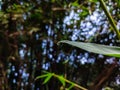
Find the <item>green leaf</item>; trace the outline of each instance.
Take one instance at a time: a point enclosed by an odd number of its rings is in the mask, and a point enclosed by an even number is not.
[[[88,15],[90,13],[87,11],[83,11],[78,15],[80,16],[84,16],[84,17]]]
[[[49,73],[45,74],[42,75],[38,76],[37,76],[35,80],[42,78],[49,76]]]
[[[59,76],[58,78],[60,82],[61,82],[64,87],[65,85],[65,81],[63,76]]]
[[[120,57],[120,47],[114,46],[103,45],[92,43],[79,42],[73,41],[64,40],[59,42],[58,43],[58,44],[63,43],[65,43],[76,47],[80,48],[89,52],[100,54],[107,55],[107,56]]]
[[[87,17],[85,16],[89,15],[89,9],[83,6],[80,8],[82,8],[82,12],[79,13],[79,16],[83,17]]]
[[[120,0],[117,0],[118,7],[120,7]]]
[[[78,7],[79,5],[78,0],[74,1],[76,2],[71,3],[72,6]]]
[[[48,75],[45,79],[43,83],[44,84],[45,84],[50,80],[53,75],[52,73],[48,73],[50,74],[46,74]]]
[[[68,89],[67,87],[67,90],[71,90],[74,86],[72,83]]]
[[[99,1],[97,0],[89,0],[90,2],[94,2],[95,3]]]
[[[53,3],[55,3],[55,0],[50,1]]]
[[[62,63],[65,64],[69,62],[69,60],[66,60]]]
[[[105,87],[104,90],[113,90],[113,88],[107,87]]]

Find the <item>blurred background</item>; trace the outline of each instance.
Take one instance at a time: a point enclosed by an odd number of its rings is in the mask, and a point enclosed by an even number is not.
[[[106,16],[101,7],[99,1],[95,0],[0,0],[0,90],[64,90],[66,89],[61,89],[62,85],[56,78],[52,78],[47,84],[42,85],[44,79],[35,80],[36,77],[42,75],[44,70],[55,73],[59,75],[63,75],[67,79],[76,83],[86,88],[95,88],[97,84],[99,89],[94,89],[97,90],[109,90],[120,90],[120,59],[112,57],[108,57],[103,55],[94,54],[80,49],[64,44],[57,45],[57,42],[61,40],[69,40],[74,41],[89,42],[107,45],[114,46],[112,45],[119,46],[120,44],[118,40],[115,33],[111,31],[112,29],[108,21]],[[108,9],[112,15],[115,20],[118,29],[120,29],[120,0],[104,0],[106,4]],[[69,83],[65,86],[69,88]],[[79,90],[74,88],[71,90]]]

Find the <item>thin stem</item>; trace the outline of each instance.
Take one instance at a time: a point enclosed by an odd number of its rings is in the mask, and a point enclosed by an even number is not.
[[[106,15],[107,16],[110,23],[114,30],[112,30],[116,32],[114,33],[116,33],[119,40],[120,40],[120,33],[116,26],[115,22],[114,21],[114,20],[111,15],[107,9],[107,8],[104,1],[103,0],[99,0],[102,7]]]

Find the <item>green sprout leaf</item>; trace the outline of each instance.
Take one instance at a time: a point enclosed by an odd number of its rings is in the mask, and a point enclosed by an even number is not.
[[[45,84],[50,80],[53,75],[52,73],[48,73],[50,74],[46,74],[48,75],[45,79],[43,83],[44,84]]]
[[[74,86],[72,83],[68,89],[67,87],[67,90],[71,90]]]
[[[35,80],[46,77],[49,75],[47,74],[42,74],[44,75],[37,76]]]
[[[85,17],[85,16],[89,15],[89,9],[83,6],[80,8],[82,8],[82,12],[79,13],[79,16]]]
[[[59,76],[58,78],[60,82],[61,82],[64,87],[65,85],[65,81],[63,76]]]
[[[41,75],[37,77],[36,78],[35,80],[42,78],[45,78],[43,84],[45,84],[50,80],[53,75],[53,73],[47,73],[49,72],[46,73],[45,71],[46,74]]]
[[[73,5],[72,6],[78,7],[79,5],[78,0],[77,0],[71,4]]]

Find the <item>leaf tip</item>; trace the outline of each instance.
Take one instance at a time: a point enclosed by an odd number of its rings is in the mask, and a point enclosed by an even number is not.
[[[62,40],[58,42],[57,45],[61,45],[60,44],[68,41],[69,40]]]

